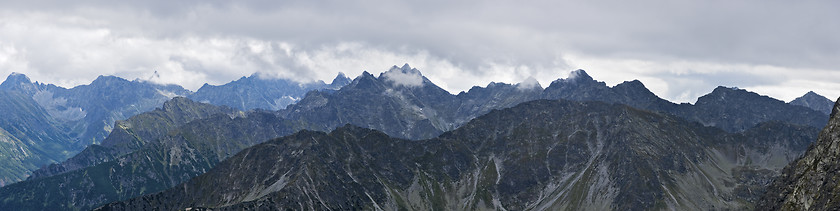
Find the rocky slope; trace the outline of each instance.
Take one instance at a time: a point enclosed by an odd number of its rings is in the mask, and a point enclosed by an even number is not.
[[[830,114],[833,108],[834,102],[827,98],[818,94],[814,93],[813,91],[809,91],[809,92],[802,96],[793,100],[788,104],[802,106],[810,108],[814,110],[822,112],[826,114]]]
[[[513,108],[493,111],[437,138],[417,141],[392,138],[382,132],[351,126],[343,126],[329,133],[306,131],[251,147],[224,161],[207,173],[166,191],[104,206],[98,210],[147,209],[171,210],[198,207],[226,210],[257,209],[401,209],[418,210],[441,209],[600,209],[627,210],[664,209],[697,210],[746,208],[755,196],[749,188],[764,185],[787,160],[797,157],[813,137],[809,128],[781,123],[767,123],[741,133],[732,133],[686,121],[677,117],[644,111],[625,106],[595,102],[545,101],[541,100],[521,104]]]
[[[32,99],[22,94],[15,92],[0,91],[0,140],[0,186],[8,184],[25,179],[30,171],[44,165],[65,159],[74,152],[73,145],[61,124],[56,123],[54,119]]]
[[[343,73],[339,73],[337,77],[329,84],[319,81],[308,83],[301,83],[286,79],[282,79],[272,78],[255,74],[249,77],[244,77],[226,84],[217,86],[206,84],[188,97],[198,102],[204,102],[216,105],[223,105],[243,110],[260,109],[275,110],[284,109],[288,105],[296,102],[308,92],[314,90],[321,90],[323,89],[336,90],[350,83],[351,79],[347,78]]]
[[[840,115],[840,104],[835,104],[832,113],[832,119],[820,134],[818,139],[808,150],[804,156],[787,166],[779,177],[775,179],[758,205],[756,210],[840,210],[840,172]]]
[[[176,97],[166,102],[160,108],[134,116],[124,121],[116,121],[116,125],[109,136],[99,145],[92,145],[74,156],[58,164],[53,164],[33,172],[29,179],[34,179],[46,177],[98,164],[132,152],[142,148],[147,143],[163,137],[166,133],[191,121],[210,117],[216,114],[225,114],[232,115],[239,112],[230,108],[195,102],[183,97]]]

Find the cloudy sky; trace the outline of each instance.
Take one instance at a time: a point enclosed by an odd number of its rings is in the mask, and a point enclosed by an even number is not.
[[[204,83],[221,84],[258,72],[271,76],[301,80],[331,80],[339,71],[353,77],[366,70],[377,75],[393,65],[410,64],[440,86],[455,94],[476,85],[484,86],[491,81],[517,83],[533,76],[544,86],[576,69],[584,69],[596,79],[614,85],[623,81],[638,79],[659,96],[677,102],[692,102],[718,85],[735,86],[788,101],[811,90],[833,99],[840,97],[840,20],[840,1],[646,1],[418,1],[406,2],[384,1],[186,1],[23,1],[19,3],[0,2],[0,74],[24,73],[34,80],[70,87],[88,83],[99,75],[114,75],[129,79],[139,78],[160,83],[176,83],[194,91]]]

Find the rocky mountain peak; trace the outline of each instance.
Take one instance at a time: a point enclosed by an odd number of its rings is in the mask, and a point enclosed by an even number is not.
[[[10,83],[14,84],[25,83],[32,83],[30,79],[24,74],[15,72],[12,72],[3,83],[3,84]]]
[[[0,84],[0,90],[13,90],[22,91],[26,92],[33,88],[33,84],[29,78],[26,75],[19,73],[14,72],[9,75],[5,81]]]
[[[127,80],[116,76],[110,76],[100,75],[89,85],[94,86],[111,86],[121,84],[131,83]]]
[[[750,92],[744,89],[741,89],[737,87],[730,87],[722,86],[718,86],[710,93],[713,94],[723,94],[741,92]]]
[[[543,97],[547,99],[562,99],[585,100],[593,100],[592,97],[601,98],[612,98],[609,88],[604,82],[596,81],[583,70],[576,70],[571,72],[567,78],[563,79],[558,79],[554,81],[544,90]]]
[[[391,77],[397,76],[398,75],[417,76],[421,77],[423,76],[421,72],[417,69],[412,67],[407,64],[406,64],[401,67],[396,66],[396,65],[392,66],[389,70],[380,74],[379,78],[386,77],[386,78]]]
[[[384,72],[380,75],[381,78],[382,74],[385,74],[389,72],[397,72],[407,74],[413,74],[422,75],[418,69],[414,68],[413,68],[408,64],[407,63],[400,67],[396,65],[392,66],[388,71]]]
[[[332,80],[329,86],[332,89],[338,89],[351,83],[352,81],[352,79],[346,76],[343,72],[339,72],[337,76]]]
[[[613,89],[631,98],[641,99],[654,100],[658,98],[655,94],[648,89],[641,81],[637,80],[631,81],[626,81],[615,86]]]
[[[559,86],[578,85],[576,86],[586,85],[599,84],[606,87],[606,83],[595,81],[591,76],[587,74],[585,70],[579,69],[569,73],[569,75],[567,78],[563,78],[553,81],[549,87],[554,86]]]
[[[570,82],[589,81],[594,81],[594,80],[586,71],[582,69],[571,71],[567,78],[563,79],[559,79],[566,82]]]
[[[650,92],[642,82],[638,80],[634,80],[630,81],[625,81],[621,83],[614,86],[614,88],[618,88],[621,87],[621,89],[628,89],[632,90],[641,91]]]
[[[699,105],[718,104],[722,102],[730,102],[733,100],[740,101],[763,100],[772,100],[779,101],[766,96],[762,96],[756,93],[734,87],[730,87],[718,86],[710,93],[706,95],[699,97],[695,104]]]
[[[407,63],[405,63],[401,68],[401,69],[406,70],[414,69]]]
[[[817,111],[827,114],[831,113],[834,102],[827,98],[812,91],[809,92],[802,96],[797,98],[790,102],[791,105],[797,105],[807,107]]]
[[[356,88],[377,87],[381,85],[377,85],[380,83],[378,79],[367,71],[364,71],[363,73],[354,79],[353,80],[349,86],[356,87]]]
[[[380,74],[379,79],[393,84],[398,86],[409,87],[421,87],[425,85],[427,80],[420,71],[415,68],[411,68],[407,63],[401,67],[394,66],[387,71]]]
[[[582,69],[577,69],[579,70],[572,71],[569,76],[568,79],[571,80],[594,80],[586,71]]]
[[[365,76],[374,77],[372,74],[367,71],[363,71],[362,74],[359,74],[361,75],[356,78]]]
[[[162,107],[165,110],[170,110],[171,108],[175,108],[180,107],[184,105],[196,104],[197,103],[185,97],[179,96],[171,99],[165,102],[164,103]]]

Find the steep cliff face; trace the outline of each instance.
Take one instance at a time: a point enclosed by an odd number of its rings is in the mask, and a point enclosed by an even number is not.
[[[822,130],[817,141],[808,150],[804,156],[787,166],[779,177],[775,179],[758,205],[756,210],[840,210],[840,104],[835,104],[833,110],[831,119],[826,127]]]
[[[222,162],[209,172],[166,191],[104,206],[100,210],[145,209],[183,209],[191,207],[238,210],[243,209],[401,209],[418,210],[441,209],[597,209],[629,210],[666,209],[697,210],[746,208],[756,196],[749,189],[767,183],[774,173],[784,165],[776,162],[797,157],[796,149],[804,150],[809,128],[782,124],[769,124],[741,133],[731,133],[689,122],[673,116],[648,112],[625,106],[593,102],[548,101],[542,100],[521,104],[513,108],[493,111],[437,138],[417,141],[392,138],[382,132],[350,126],[343,126],[329,133],[305,131],[251,147]],[[750,135],[761,130],[786,132],[796,139],[767,139]]]

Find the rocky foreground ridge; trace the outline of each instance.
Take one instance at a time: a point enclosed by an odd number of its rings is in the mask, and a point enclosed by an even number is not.
[[[822,130],[817,141],[810,147],[804,156],[793,162],[783,170],[781,175],[776,179],[768,189],[766,194],[757,206],[757,210],[840,210],[840,104],[835,104],[832,113],[832,117],[827,126]]]

